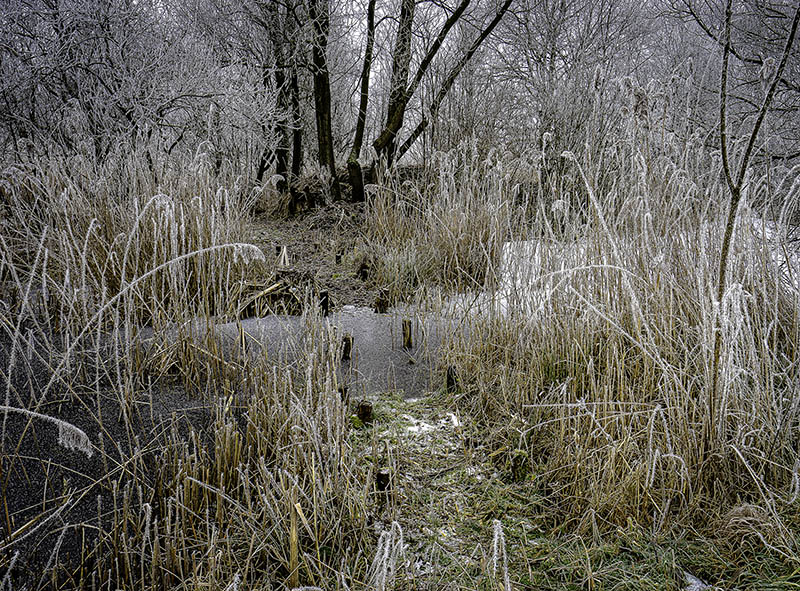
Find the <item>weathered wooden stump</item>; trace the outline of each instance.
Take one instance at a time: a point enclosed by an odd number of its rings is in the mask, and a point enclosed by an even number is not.
[[[411,321],[408,319],[403,319],[402,322],[403,344],[403,350],[410,350],[413,348],[412,335]]]
[[[446,378],[445,382],[446,388],[446,392],[449,394],[453,394],[457,392],[458,388],[458,380],[456,368],[453,366],[448,366],[446,372]]]
[[[370,272],[370,265],[367,261],[363,261],[359,266],[357,273],[358,278],[366,282],[369,278]]]
[[[353,339],[352,335],[348,333],[343,336],[342,343],[342,361],[350,361],[352,357]]]
[[[369,425],[374,421],[374,417],[373,406],[368,400],[363,400],[358,403],[357,412],[357,416],[360,421],[365,425]]]
[[[382,468],[376,473],[375,482],[376,491],[380,493],[385,493],[390,490],[391,478],[391,473],[389,468]]]

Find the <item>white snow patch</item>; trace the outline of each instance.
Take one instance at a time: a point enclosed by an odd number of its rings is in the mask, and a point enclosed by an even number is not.
[[[436,426],[421,420],[416,419],[410,415],[405,414],[401,417],[411,423],[405,430],[410,433],[421,434],[430,432],[435,430]]]
[[[427,433],[437,430],[453,429],[461,427],[461,423],[454,413],[450,412],[443,418],[438,421],[434,424],[415,418],[408,414],[405,414],[400,417],[411,424],[404,429],[410,433],[420,434]]]
[[[450,412],[447,416],[453,428],[457,428],[461,426],[461,424],[459,420],[454,413]],[[444,422],[447,419],[443,419]]]

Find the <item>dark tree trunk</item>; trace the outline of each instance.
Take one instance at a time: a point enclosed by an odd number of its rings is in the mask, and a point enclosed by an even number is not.
[[[275,156],[276,168],[275,173],[281,177],[277,184],[277,188],[281,193],[285,193],[289,188],[288,169],[289,148],[288,109],[289,107],[287,79],[285,66],[279,64],[275,74],[275,81],[278,93],[278,114],[276,124],[276,131],[278,144],[275,150]],[[278,56],[280,59],[280,52]]]
[[[387,168],[392,165],[396,150],[396,133],[402,126],[407,102],[406,98],[411,52],[412,31],[416,0],[402,0],[401,8],[393,57],[386,126],[391,132],[383,150],[378,155],[384,158]]]
[[[266,146],[263,151],[258,163],[256,178],[256,183],[260,184],[263,180],[265,173],[269,166],[272,159],[273,152],[270,147],[271,146]]]
[[[302,126],[300,104],[300,96],[297,69],[293,67],[290,80],[291,90],[292,124],[293,124],[292,137],[292,178],[293,184],[300,178],[302,170],[303,159],[302,138]]]
[[[275,161],[277,156],[275,147],[272,143],[272,135],[276,128],[277,123],[274,119],[262,123],[262,128],[266,144],[265,145],[258,163],[256,178],[256,183],[262,183],[267,171]],[[266,64],[262,64],[262,84],[264,89],[268,91],[271,87],[272,79],[272,69]]]
[[[309,16],[312,22],[313,33],[312,54],[312,66],[318,145],[318,157],[320,165],[330,171],[331,177],[331,188],[334,199],[340,199],[340,190],[335,165],[331,119],[331,94],[326,52],[328,39],[329,25],[329,9],[328,0],[309,0]]]
[[[368,5],[367,22],[367,40],[361,76],[359,112],[352,149],[347,164],[350,183],[352,188],[352,200],[357,202],[364,201],[364,181],[359,158],[362,146],[368,105],[369,83],[373,51],[375,28],[375,10],[376,0],[370,0]]]

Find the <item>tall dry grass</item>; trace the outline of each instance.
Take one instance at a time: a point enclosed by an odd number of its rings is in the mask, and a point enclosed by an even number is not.
[[[0,269],[4,281],[0,328],[3,395],[0,567],[3,587],[39,589],[196,588],[267,588],[357,580],[367,575],[369,481],[348,442],[349,420],[334,374],[338,343],[317,318],[309,317],[305,347],[292,365],[254,354],[243,339],[235,345],[223,342],[213,330],[214,321],[236,310],[239,280],[264,258],[257,248],[242,242],[248,200],[233,177],[215,176],[201,154],[167,185],[155,186],[146,171],[108,164],[108,170],[69,168],[67,163],[7,169],[2,176],[3,229]]]
[[[800,491],[798,366],[798,269],[792,255],[790,216],[800,198],[797,169],[753,167],[747,204],[740,209],[729,271],[730,284],[721,302],[714,301],[727,201],[718,155],[706,149],[699,136],[678,137],[662,120],[630,111],[612,113],[620,122],[616,135],[600,137],[563,156],[573,176],[565,191],[538,182],[542,155],[527,158],[533,164],[521,170],[517,161],[489,156],[473,169],[447,154],[439,160],[439,178],[424,192],[397,190],[373,197],[371,219],[387,273],[399,284],[410,284],[404,265],[423,271],[453,294],[470,283],[489,292],[451,301],[458,325],[468,327],[453,339],[445,363],[456,368],[461,390],[456,401],[494,431],[486,439],[509,458],[524,457],[552,511],[548,517],[554,528],[599,533],[633,522],[662,533],[677,523],[731,536],[734,544],[753,538],[756,547],[796,564],[800,556],[792,518]],[[716,326],[722,327],[721,395],[710,396]],[[528,202],[519,203],[517,186],[531,187]],[[470,273],[482,265],[486,275]]]
[[[402,170],[390,172],[369,188],[371,193],[367,206],[367,243],[372,256],[373,276],[376,283],[386,288],[392,301],[411,297],[419,288],[436,286],[459,290],[479,289],[493,279],[487,272],[487,262],[498,263],[503,243],[512,231],[521,228],[520,216],[527,210],[523,205],[531,200],[532,181],[541,162],[540,158],[514,157],[500,150],[486,154],[479,152],[475,143],[466,142],[460,150],[438,154],[411,179],[406,179]]]

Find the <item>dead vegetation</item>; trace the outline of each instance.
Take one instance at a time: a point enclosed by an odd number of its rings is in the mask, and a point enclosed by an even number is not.
[[[129,183],[149,198],[112,196],[74,183],[65,171],[7,170],[1,182],[9,216],[1,234],[4,305],[0,313],[4,397],[2,470],[3,586],[14,588],[248,588],[399,589],[458,585],[462,588],[681,588],[685,573],[727,587],[790,586],[798,565],[798,338],[796,268],[786,253],[786,218],[798,196],[792,170],[769,170],[786,203],[770,244],[757,211],[743,210],[737,226],[725,298],[712,298],[722,236],[719,178],[704,173],[712,165],[702,147],[682,145],[631,121],[627,136],[614,139],[601,162],[569,155],[572,192],[559,193],[541,181],[541,155],[478,154],[470,148],[442,155],[413,185],[389,176],[369,188],[362,233],[332,246],[321,236],[360,224],[320,213],[303,218],[320,261],[334,260],[330,274],[278,267],[284,236],[260,236],[261,249],[247,244],[246,195],[218,188],[235,180],[206,176],[198,166],[167,196],[137,177]],[[412,298],[420,310],[449,314],[460,327],[442,361],[442,392],[419,403],[374,399],[374,423],[365,427],[342,396],[335,376],[342,341],[324,330],[317,301],[319,286],[357,278],[364,264],[367,281],[389,301]],[[282,311],[303,311],[310,332],[299,360],[290,366],[248,353],[246,345],[224,351],[209,329],[222,318]],[[716,325],[722,327],[721,398],[708,398]],[[617,171],[613,189],[597,192],[601,169]],[[537,246],[512,249],[505,244],[530,238]],[[639,158],[643,142],[660,157]],[[161,345],[143,347],[145,337],[162,336]]]

